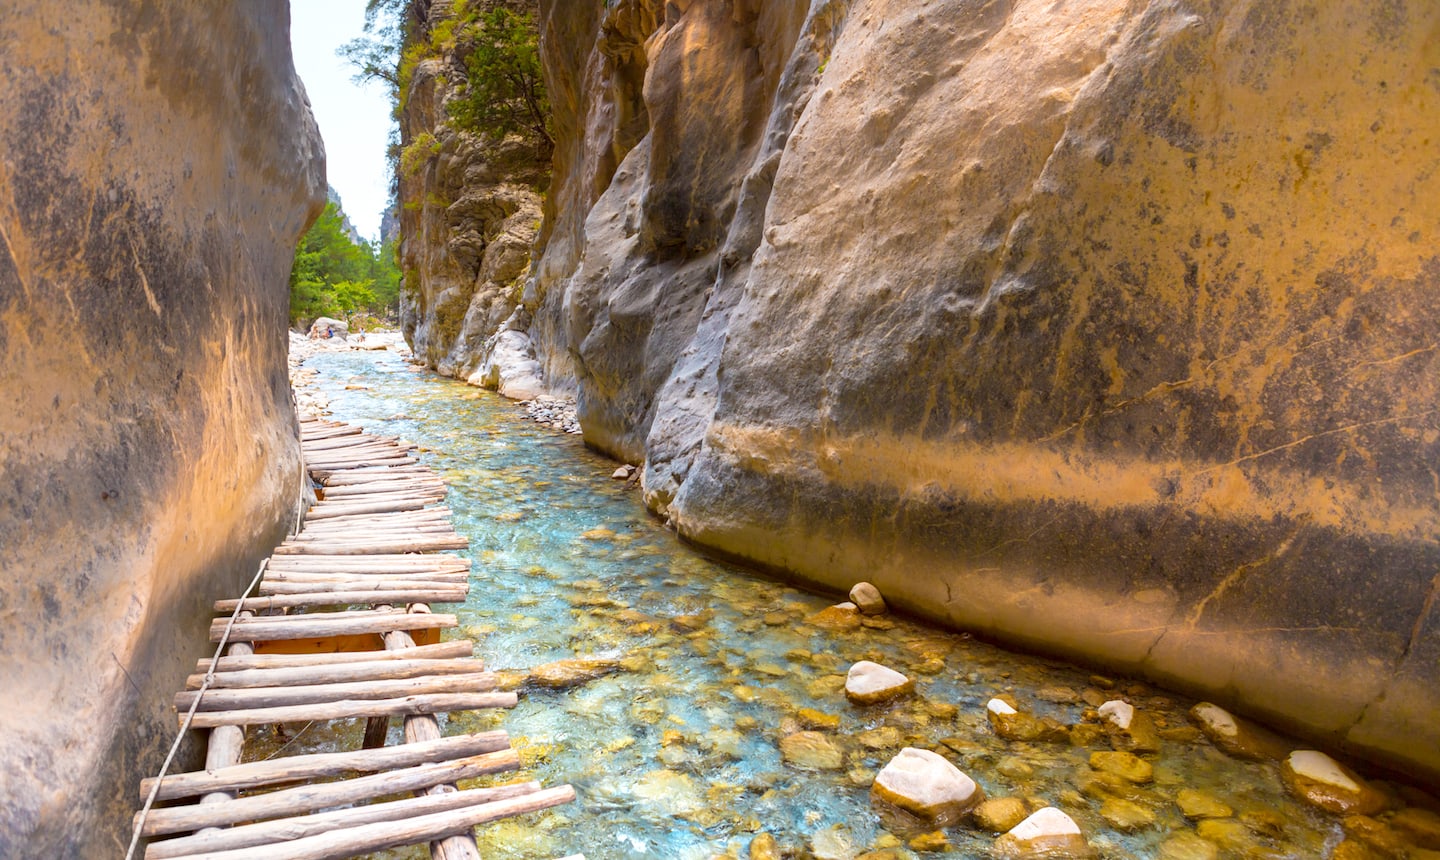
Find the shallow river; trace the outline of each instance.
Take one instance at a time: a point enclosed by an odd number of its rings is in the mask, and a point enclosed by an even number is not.
[[[336,418],[415,441],[446,482],[458,530],[469,537],[475,572],[457,635],[473,638],[488,668],[521,670],[576,655],[616,658],[624,668],[566,690],[525,687],[514,711],[455,716],[449,733],[505,727],[522,753],[525,778],[576,786],[579,801],[551,812],[481,828],[481,852],[489,857],[552,858],[582,852],[591,860],[640,857],[673,858],[745,857],[756,833],[769,832],[795,856],[850,857],[889,848],[881,857],[912,857],[908,841],[924,831],[873,810],[868,791],[876,771],[907,744],[943,752],[989,795],[1058,806],[1073,816],[1102,857],[1198,858],[1219,856],[1324,857],[1343,836],[1339,820],[1287,794],[1275,764],[1232,760],[1186,728],[1189,700],[1140,684],[1022,655],[891,615],[845,632],[822,628],[808,619],[836,600],[767,580],[700,555],[646,513],[637,491],[609,478],[616,464],[587,451],[579,440],[525,421],[521,408],[488,392],[410,369],[393,352],[323,353],[309,361]],[[1170,736],[1151,760],[1154,781],[1134,786],[1101,779],[1089,768],[1090,753],[1111,748],[1101,731],[1084,744],[1004,741],[986,723],[985,702],[1005,692],[1032,713],[1072,725],[1103,699],[1126,698]],[[919,680],[916,694],[889,706],[853,707],[842,692],[847,668],[861,658],[882,663]],[[264,737],[252,750],[264,757],[288,740],[291,752],[358,746],[359,722],[334,730]],[[1175,801],[1181,789],[1198,790],[1234,813],[1210,824],[1187,819]],[[944,830],[952,856],[986,856],[994,835],[965,824]],[[782,760],[781,738],[809,728],[823,735],[810,768]]]

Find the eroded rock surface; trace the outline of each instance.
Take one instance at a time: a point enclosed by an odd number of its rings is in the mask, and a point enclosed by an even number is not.
[[[0,536],[0,671],[6,698],[0,713],[0,856],[102,857],[123,855],[140,776],[157,771],[177,728],[170,697],[206,646],[211,601],[239,592],[292,517],[299,488],[297,436],[286,376],[287,279],[296,240],[325,202],[322,146],[290,58],[288,6],[281,0],[193,3],[186,0],[81,0],[62,4],[8,4],[0,19]]]
[[[1440,511],[1433,474],[1440,459],[1440,149],[1435,4],[1169,3],[875,0],[544,2],[540,7],[558,150],[539,256],[524,297],[532,345],[549,381],[574,379],[586,442],[627,462],[642,462],[645,499],[689,539],[838,590],[866,578],[895,606],[956,626],[1176,684],[1348,749],[1440,777],[1440,689],[1430,682],[1440,646],[1435,597]]]

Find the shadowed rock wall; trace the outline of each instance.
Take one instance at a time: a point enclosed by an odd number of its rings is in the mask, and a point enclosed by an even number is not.
[[[1440,776],[1440,609],[1440,147],[1440,7],[1427,3],[1051,0],[769,0],[545,2],[541,14],[557,135],[556,170],[529,300],[542,361],[552,377],[574,378],[587,442],[644,468],[646,501],[698,544],[830,587],[875,581],[891,603],[963,629],[1155,678],[1432,780]]]
[[[157,770],[178,725],[169,701],[205,650],[211,601],[241,589],[293,516],[300,467],[285,365],[287,281],[296,239],[324,204],[323,150],[290,57],[288,7],[284,0],[218,2],[86,0],[72,3],[9,4],[0,19],[0,569],[0,668],[6,702],[0,710],[0,856],[113,857],[122,856],[142,774]]]

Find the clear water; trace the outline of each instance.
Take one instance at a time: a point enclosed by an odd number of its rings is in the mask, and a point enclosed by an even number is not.
[[[1010,652],[894,616],[892,629],[824,630],[806,620],[833,601],[703,557],[646,513],[637,491],[609,478],[616,464],[585,449],[580,441],[524,420],[521,408],[490,393],[417,371],[391,352],[323,353],[309,360],[336,418],[417,442],[426,461],[446,480],[458,530],[469,537],[474,564],[473,587],[456,635],[473,638],[489,668],[521,670],[576,655],[624,657],[625,669],[565,690],[525,688],[514,711],[455,715],[447,732],[507,728],[526,763],[525,778],[575,786],[580,800],[569,806],[480,829],[481,852],[487,857],[552,858],[583,852],[589,859],[745,857],[754,834],[766,830],[801,857],[815,843],[820,855],[845,857],[898,844],[896,857],[912,856],[904,843],[923,830],[878,814],[868,796],[874,773],[907,744],[942,751],[992,797],[1015,796],[1058,806],[1073,816],[1103,857],[1189,857],[1163,844],[1180,831],[1194,831],[1173,801],[1179,788],[1205,789],[1234,808],[1244,836],[1233,857],[1323,857],[1342,838],[1338,820],[1289,796],[1274,765],[1232,760],[1203,741],[1166,741],[1155,762],[1156,782],[1136,789],[1132,799],[1154,814],[1155,823],[1132,833],[1115,829],[1100,814],[1104,795],[1085,789],[1090,751],[1111,747],[1009,742],[995,736],[985,720],[985,701],[1007,691],[1037,715],[1077,723],[1087,705],[1072,699],[1100,682],[1087,671]],[[825,732],[845,755],[839,770],[807,770],[782,762],[778,741],[801,727],[801,707],[838,717],[838,727]],[[917,695],[889,706],[856,708],[843,697],[844,672],[859,659],[874,660],[918,679]],[[251,749],[263,758],[288,739],[292,751],[358,747],[359,722],[280,738],[267,730]],[[1116,689],[1163,727],[1184,726],[1191,701],[1121,679]],[[953,856],[985,856],[994,838],[964,825],[946,829]],[[422,849],[385,856],[426,857]]]

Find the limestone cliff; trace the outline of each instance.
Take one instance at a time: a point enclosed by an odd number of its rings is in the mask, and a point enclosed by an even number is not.
[[[324,204],[323,151],[290,57],[288,7],[284,0],[235,0],[197,4],[184,0],[79,0],[70,4],[10,3],[0,19],[0,569],[0,671],[6,700],[0,712],[0,857],[114,857],[123,854],[141,775],[157,770],[178,725],[169,700],[206,646],[210,603],[243,587],[293,515],[300,467],[285,366],[287,279],[296,239]]]
[[[423,56],[407,77],[400,118],[401,138],[406,145],[399,168],[400,260],[404,276],[400,299],[401,329],[417,357],[442,374],[502,388],[514,396],[532,396],[541,390],[531,370],[529,342],[522,333],[530,321],[523,311],[517,315],[525,275],[531,266],[530,251],[541,221],[541,192],[549,177],[548,161],[538,158],[534,147],[515,136],[499,140],[461,131],[450,121],[445,105],[465,82],[465,40],[453,37],[427,45],[435,30],[454,19],[451,3],[426,5],[425,22],[412,33],[408,51]],[[524,9],[534,3],[487,1],[476,8],[503,5]]]
[[[1440,778],[1440,609],[1440,146],[1440,5],[1238,0],[713,0],[543,0],[541,23],[558,150],[539,256],[524,301],[549,380],[574,379],[587,442],[644,468],[645,499],[691,540],[831,588],[868,578],[896,605],[964,629],[1138,673],[1228,702],[1319,739],[1432,778]]]

